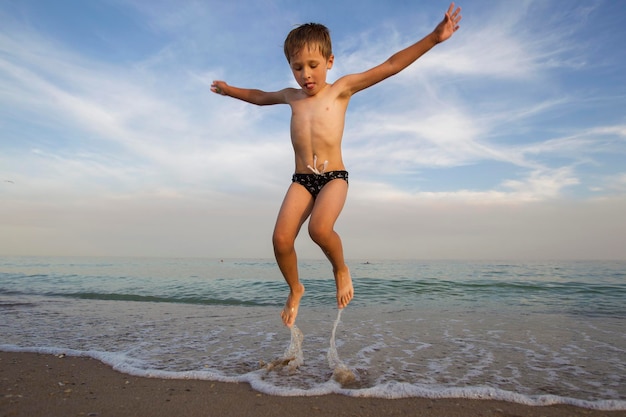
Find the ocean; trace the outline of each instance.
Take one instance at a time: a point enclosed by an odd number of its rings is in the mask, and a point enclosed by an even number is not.
[[[249,383],[256,390],[270,395],[303,396],[333,393],[358,397],[403,398],[407,397],[496,399],[531,405],[568,404],[593,409],[626,410],[626,262],[553,262],[349,261],[355,289],[355,299],[338,315],[331,269],[326,260],[301,261],[301,278],[306,290],[293,331],[283,326],[279,315],[289,291],[273,259],[205,259],[0,257],[0,351],[92,356],[125,373],[139,376]]]

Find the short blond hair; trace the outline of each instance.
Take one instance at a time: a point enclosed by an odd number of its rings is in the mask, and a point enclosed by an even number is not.
[[[329,31],[327,27],[318,23],[306,23],[297,27],[290,32],[284,42],[284,52],[288,62],[290,62],[291,57],[300,51],[305,46],[309,47],[314,46],[318,47],[323,57],[327,60],[332,56],[332,45]]]

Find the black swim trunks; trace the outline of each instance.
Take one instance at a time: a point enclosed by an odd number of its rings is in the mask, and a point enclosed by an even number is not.
[[[313,174],[315,173],[307,174],[297,173],[293,174],[292,181],[302,185],[310,192],[314,199],[315,199],[324,186],[329,182],[335,179],[342,179],[348,182],[348,171],[339,170],[337,171],[331,171],[320,174]]]

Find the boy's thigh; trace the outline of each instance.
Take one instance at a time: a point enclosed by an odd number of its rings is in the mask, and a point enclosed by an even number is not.
[[[310,215],[314,204],[313,196],[301,185],[296,183],[292,183],[289,188],[286,194],[280,209],[276,223],[275,230],[296,234],[302,225]]]
[[[332,226],[340,214],[344,206],[346,200],[348,189],[348,183],[342,179],[334,179],[325,185],[320,192],[315,200],[311,214],[310,222],[317,223],[329,223],[332,228]]]

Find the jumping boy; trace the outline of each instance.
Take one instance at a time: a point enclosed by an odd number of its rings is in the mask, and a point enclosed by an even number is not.
[[[331,263],[336,283],[338,309],[346,307],[353,297],[353,286],[349,270],[344,260],[342,243],[339,236],[334,230],[335,223],[344,205],[348,189],[348,174],[342,160],[341,145],[346,111],[350,99],[354,94],[396,74],[407,67],[437,44],[446,40],[459,28],[458,24],[461,19],[460,10],[452,2],[444,18],[431,33],[418,42],[395,54],[382,64],[362,73],[347,75],[330,84],[326,80],[328,70],[332,68],[334,61],[328,29],[322,25],[311,23],[297,27],[288,34],[284,44],[284,52],[295,79],[301,88],[287,88],[274,92],[233,87],[222,81],[214,81],[210,89],[215,93],[236,98],[257,105],[289,104],[292,112],[291,123],[291,139],[295,154],[295,172],[279,212],[273,235],[273,243],[276,260],[280,270],[291,290],[281,314],[284,324],[290,328],[295,322],[300,301],[305,290],[299,279],[294,243],[303,223],[310,217],[308,229],[311,238],[323,251]]]

